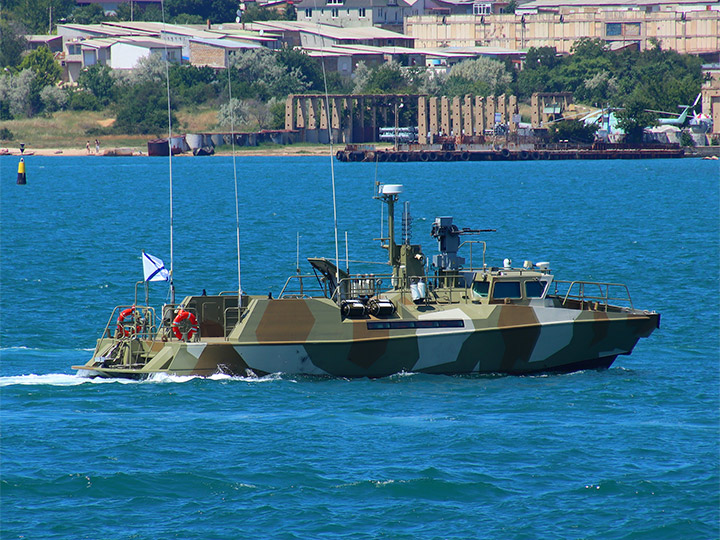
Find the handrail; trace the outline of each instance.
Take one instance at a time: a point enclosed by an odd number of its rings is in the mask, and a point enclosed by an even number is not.
[[[121,305],[114,308],[103,331],[102,336],[113,338],[115,333],[110,328],[116,328],[119,324],[118,319],[121,312],[127,309],[134,308],[134,314],[132,320],[125,323],[119,326],[127,327],[127,331],[130,333],[130,337],[152,338],[157,330],[155,309],[151,306],[125,305]],[[139,317],[137,314],[138,311],[142,313]],[[140,332],[136,329],[140,327]]]
[[[477,243],[483,243],[483,269],[486,265],[486,261],[485,258],[487,246],[485,241],[479,240],[466,240],[461,243],[458,247],[458,249],[466,244],[470,244],[470,267],[473,268],[472,244]]]
[[[606,312],[610,301],[628,302],[630,309],[634,309],[632,301],[627,285],[619,283],[601,282],[579,281],[554,280],[555,289],[554,296],[559,297],[563,294],[558,289],[558,284],[567,284],[568,288],[562,300],[562,306],[570,299],[577,300],[581,302],[596,301],[602,301]],[[597,286],[599,290],[599,296],[586,294],[585,289],[587,285],[592,286]],[[624,289],[626,296],[610,296],[610,287]],[[571,294],[576,286],[579,292]]]
[[[300,285],[299,293],[287,293],[288,295],[307,297],[314,292],[322,293],[322,296],[327,297],[327,289],[325,284],[321,284],[320,286],[307,287],[303,282],[304,279],[310,279],[313,283],[318,283],[318,276],[313,274],[307,274],[303,275],[292,275],[288,277],[278,296],[279,298],[286,297],[286,291],[293,282],[298,281]]]

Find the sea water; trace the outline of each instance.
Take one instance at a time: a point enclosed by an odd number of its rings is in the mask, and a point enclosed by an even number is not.
[[[458,227],[498,229],[475,238],[487,241],[487,263],[548,261],[558,278],[627,283],[635,307],[662,312],[661,328],[606,371],[585,371],[566,375],[455,377],[402,374],[378,380],[315,379],[282,374],[259,378],[158,377],[144,382],[91,380],[78,377],[69,366],[86,362],[115,305],[133,303],[136,282],[142,281],[141,249],[171,264],[168,158],[26,157],[27,186],[15,186],[16,158],[0,157],[1,257],[0,261],[1,537],[47,539],[423,538],[564,539],[715,539],[719,537],[718,396],[719,169],[716,163],[694,159],[676,160],[376,164],[335,163],[339,260],[345,268],[345,232],[351,272],[384,272],[356,261],[386,261],[377,239],[385,234],[379,201],[373,200],[375,182],[403,184],[412,217],[412,239],[430,255],[437,249],[429,229],[435,216],[453,216]],[[233,160],[221,157],[173,159],[172,261],[178,296],[238,290],[236,233],[240,235],[241,287],[251,294],[279,293],[285,281],[307,257],[336,257],[329,157],[237,157],[239,228],[236,219]],[[166,283],[151,283],[150,302],[157,307],[169,298]],[[473,244],[475,264],[482,258],[480,244]]]

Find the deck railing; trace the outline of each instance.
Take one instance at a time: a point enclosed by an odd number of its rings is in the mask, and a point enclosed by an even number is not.
[[[570,299],[583,303],[595,303],[597,309],[608,311],[608,306],[612,303],[618,303],[620,307],[627,307],[634,309],[628,288],[625,284],[601,282],[575,281],[553,280],[554,290],[552,295],[562,300],[562,304],[566,305]]]

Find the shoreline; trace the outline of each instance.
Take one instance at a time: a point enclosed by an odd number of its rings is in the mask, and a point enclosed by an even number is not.
[[[99,153],[92,151],[88,153],[86,149],[62,148],[26,148],[22,154],[18,148],[1,147],[0,156],[13,156],[17,157],[36,156],[97,157],[116,157],[108,152],[119,150],[132,151],[132,157],[148,157],[147,150],[134,147],[101,148]],[[295,148],[291,146],[283,146],[276,149],[268,148],[256,149],[252,147],[237,147],[235,155],[244,155],[269,157],[276,156],[319,156],[328,155],[329,145],[319,146],[302,146]],[[233,151],[217,151],[212,156],[203,156],[201,157],[224,156],[233,156]],[[174,157],[200,157],[189,152],[180,154],[174,154]],[[344,145],[333,145],[333,153],[339,148],[344,148]]]
[[[85,148],[26,148],[22,154],[18,148],[0,147],[0,156],[24,157],[28,156],[91,157],[115,157],[119,155],[127,157],[148,157],[147,150],[136,147],[119,147],[101,148],[99,153],[95,153],[94,148],[89,154]],[[277,157],[328,156],[330,151],[330,145],[304,145],[300,146],[286,145],[275,148],[269,147],[236,147],[235,156]],[[720,146],[712,146],[708,147],[696,147],[686,149],[685,158],[693,158],[715,159],[720,156]],[[228,157],[233,156],[233,152],[224,148],[209,156],[195,156],[190,152],[179,154],[174,154],[174,157],[211,157],[215,156]],[[336,152],[345,148],[345,144],[337,144],[332,146],[331,153],[334,157]],[[393,145],[375,144],[376,150],[386,150]],[[112,153],[115,151],[124,151],[120,154]]]

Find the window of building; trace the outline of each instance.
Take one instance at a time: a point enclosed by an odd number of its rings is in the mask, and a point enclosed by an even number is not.
[[[618,36],[622,35],[622,23],[606,23],[606,36]]]
[[[520,281],[496,281],[493,290],[493,299],[516,298],[521,298],[520,285]]]
[[[484,15],[492,13],[492,4],[488,3],[477,3],[477,2],[473,4],[473,15]]]
[[[640,23],[625,23],[623,30],[623,35],[628,36],[640,36]]]

